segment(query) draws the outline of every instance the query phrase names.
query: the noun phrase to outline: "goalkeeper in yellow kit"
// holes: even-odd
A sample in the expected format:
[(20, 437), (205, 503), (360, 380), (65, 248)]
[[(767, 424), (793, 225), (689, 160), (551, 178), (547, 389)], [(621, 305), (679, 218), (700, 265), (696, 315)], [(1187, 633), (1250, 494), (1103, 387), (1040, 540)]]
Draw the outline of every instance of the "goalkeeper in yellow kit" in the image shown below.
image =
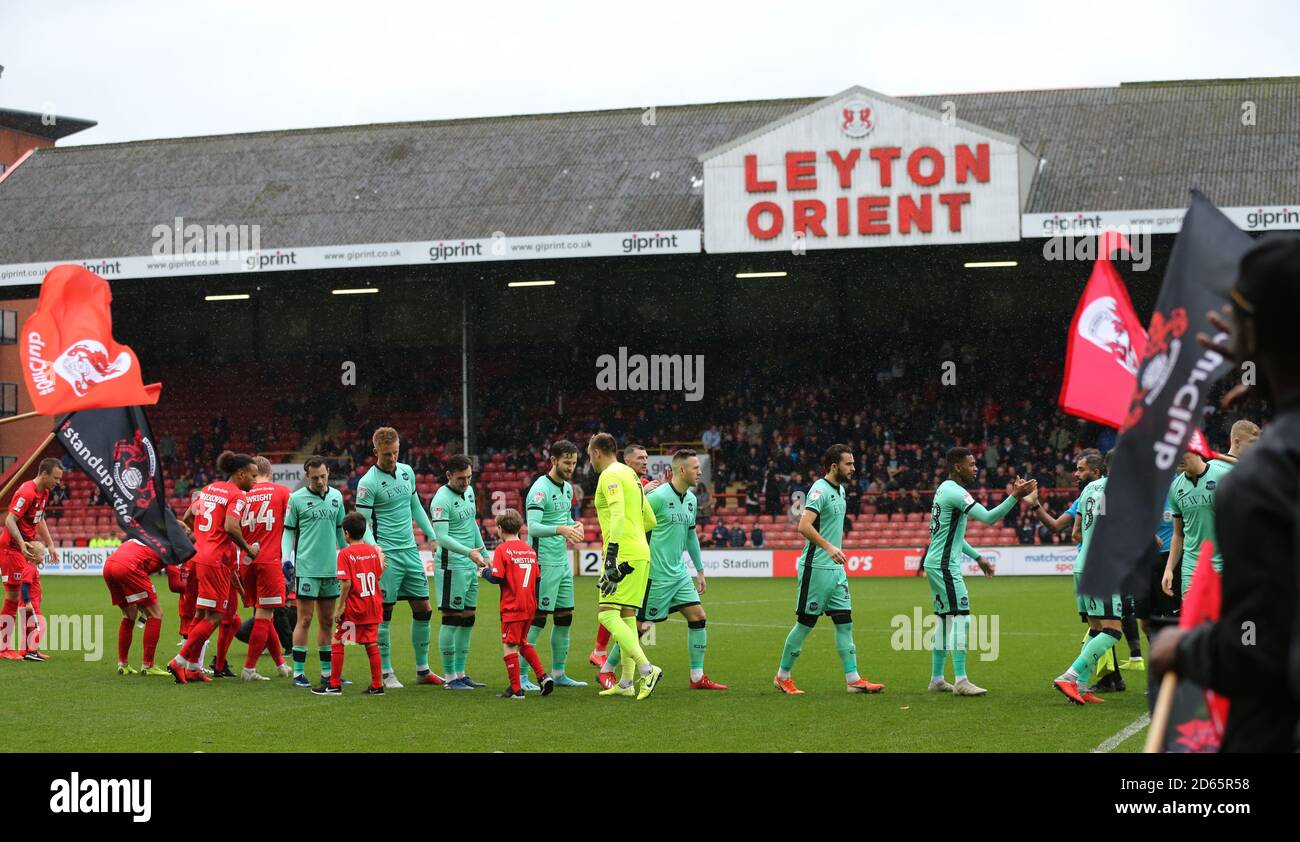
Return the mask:
[(647, 536), (656, 526), (656, 518), (635, 470), (617, 460), (615, 439), (609, 433), (598, 433), (589, 441), (588, 454), (599, 476), (595, 500), (603, 544), (603, 560), (599, 582), (600, 592), (598, 621), (618, 644), (623, 656), (621, 680), (599, 694), (603, 696), (635, 696), (638, 700), (648, 698), (662, 678), (662, 669), (650, 663), (640, 645), (635, 616), (644, 603), (649, 583), (650, 553)]

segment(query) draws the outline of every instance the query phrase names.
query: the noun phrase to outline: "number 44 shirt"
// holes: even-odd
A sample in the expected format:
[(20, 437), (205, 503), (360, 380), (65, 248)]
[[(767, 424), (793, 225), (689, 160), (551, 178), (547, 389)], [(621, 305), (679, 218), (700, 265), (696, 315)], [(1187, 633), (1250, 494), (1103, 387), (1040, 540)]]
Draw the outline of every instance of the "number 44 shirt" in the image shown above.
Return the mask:
[(382, 620), (383, 609), (382, 594), (379, 585), (383, 569), (377, 547), (359, 542), (339, 550), (337, 560), (337, 579), (351, 583), (344, 609), (343, 619), (358, 625), (379, 624)]

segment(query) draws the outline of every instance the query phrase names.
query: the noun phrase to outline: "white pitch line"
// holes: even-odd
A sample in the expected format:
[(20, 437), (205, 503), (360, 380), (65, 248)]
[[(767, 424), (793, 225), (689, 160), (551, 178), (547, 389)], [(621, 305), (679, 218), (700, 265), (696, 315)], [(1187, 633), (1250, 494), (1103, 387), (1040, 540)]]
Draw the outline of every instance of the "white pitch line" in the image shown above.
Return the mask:
[(1150, 724), (1149, 714), (1144, 713), (1142, 716), (1093, 749), (1089, 753), (1109, 753), (1135, 734)]

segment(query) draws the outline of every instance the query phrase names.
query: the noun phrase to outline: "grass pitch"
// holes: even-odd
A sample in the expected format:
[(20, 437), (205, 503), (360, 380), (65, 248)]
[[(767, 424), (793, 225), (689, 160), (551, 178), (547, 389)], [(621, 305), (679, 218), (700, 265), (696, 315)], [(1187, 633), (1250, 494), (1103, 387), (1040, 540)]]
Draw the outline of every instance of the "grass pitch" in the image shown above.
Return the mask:
[[(648, 701), (600, 698), (587, 657), (595, 633), (594, 594), (576, 612), (569, 673), (592, 684), (518, 702), (494, 698), (505, 682), (494, 588), (484, 587), (468, 672), (489, 687), (460, 693), (415, 686), (407, 607), (399, 603), (393, 622), (393, 661), (406, 688), (375, 698), (359, 695), (369, 671), (361, 648), (349, 647), (345, 673), (359, 684), (343, 697), (317, 697), (283, 679), (251, 684), (229, 679), (198, 686), (177, 686), (168, 678), (121, 677), (115, 673), (118, 614), (100, 577), (48, 577), (43, 580), (46, 613), (103, 616), (102, 660), (86, 662), (82, 652), (54, 651), (46, 664), (0, 660), (0, 687), (8, 699), (7, 724), (31, 752), (448, 751), (543, 751), (1087, 752), (1145, 714), (1146, 673), (1126, 672), (1127, 692), (1107, 694), (1105, 705), (1071, 706), (1050, 684), (1078, 652), (1083, 629), (1074, 611), (1070, 577), (967, 579), (975, 614), (998, 619), (997, 658), (987, 662), (971, 651), (968, 666), (972, 680), (990, 691), (985, 697), (962, 698), (928, 694), (929, 651), (895, 648), (900, 639), (912, 644), (911, 631), (898, 632), (899, 616), (911, 623), (928, 611), (929, 591), (920, 579), (850, 579), (860, 673), (887, 686), (880, 695), (847, 695), (829, 621), (824, 618), (809, 637), (793, 674), (806, 695), (786, 698), (770, 685), (792, 619), (796, 582), (790, 579), (711, 579), (704, 603), (709, 615), (708, 675), (732, 688), (726, 692), (689, 691), (685, 622), (677, 618), (660, 624), (650, 658), (665, 669), (665, 680)], [(176, 597), (159, 581), (165, 616), (158, 663), (177, 651)], [(1116, 751), (1139, 751), (1144, 730), (1122, 742)], [(242, 664), (245, 646), (236, 641), (229, 656), (236, 673)], [(137, 629), (130, 662), (139, 667), (142, 631)], [(549, 627), (537, 649), (549, 668)], [(309, 678), (319, 675), (314, 647), (308, 659)], [(275, 674), (269, 658), (263, 657), (261, 672)], [(433, 661), (438, 671), (435, 627)]]

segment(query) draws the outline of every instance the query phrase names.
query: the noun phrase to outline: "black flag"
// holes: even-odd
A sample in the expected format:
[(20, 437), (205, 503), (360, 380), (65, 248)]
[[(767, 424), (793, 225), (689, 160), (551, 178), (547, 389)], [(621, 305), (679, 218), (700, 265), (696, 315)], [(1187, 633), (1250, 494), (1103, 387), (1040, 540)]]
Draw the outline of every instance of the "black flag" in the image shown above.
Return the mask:
[(165, 501), (165, 488), (162, 468), (143, 409), (137, 405), (111, 408), (83, 410), (73, 413), (60, 422), (55, 431), (59, 441), (82, 470), (96, 483), (112, 506), (119, 526), (130, 536), (158, 552), (166, 565), (186, 562), (195, 552), (191, 541)]
[(1200, 419), (1208, 388), (1233, 365), (1219, 354), (1202, 348), (1195, 339), (1199, 331), (1227, 342), (1210, 324), (1205, 314), (1227, 304), (1240, 259), (1253, 242), (1198, 191), (1192, 190), (1192, 202), (1178, 233), (1151, 321), (1133, 395), (1114, 453), (1102, 511), (1080, 585), (1081, 594), (1102, 597), (1119, 592), (1124, 578), (1134, 569), (1153, 539), (1173, 474)]

